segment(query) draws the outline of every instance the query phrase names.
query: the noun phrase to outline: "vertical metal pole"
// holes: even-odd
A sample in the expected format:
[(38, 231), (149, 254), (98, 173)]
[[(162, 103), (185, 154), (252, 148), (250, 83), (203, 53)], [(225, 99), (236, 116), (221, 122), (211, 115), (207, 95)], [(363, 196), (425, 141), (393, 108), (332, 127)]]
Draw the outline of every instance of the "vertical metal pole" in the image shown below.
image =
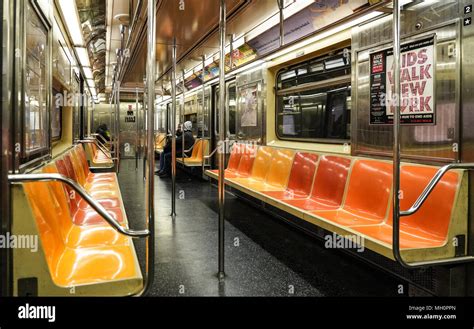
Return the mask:
[(148, 125), (147, 138), (148, 147), (147, 152), (147, 187), (146, 192), (147, 198), (146, 205), (147, 225), (150, 235), (147, 239), (146, 254), (146, 279), (143, 294), (148, 292), (153, 282), (154, 274), (154, 262), (155, 252), (154, 245), (155, 241), (154, 188), (154, 170), (155, 166), (154, 155), (154, 112), (155, 90), (156, 46), (156, 0), (150, 0), (148, 3), (148, 43), (147, 66), (147, 74), (148, 114), (147, 127)]
[(171, 123), (172, 145), (172, 159), (171, 163), (172, 179), (171, 212), (171, 215), (174, 220), (176, 213), (176, 83), (177, 49), (176, 38), (174, 38), (172, 48), (172, 63), (171, 82), (172, 106)]
[(135, 118), (136, 122), (136, 136), (135, 155), (135, 164), (136, 164), (135, 168), (136, 172), (138, 170), (139, 150), (139, 111), (138, 92), (138, 88), (136, 88), (136, 103), (135, 114), (136, 114)]
[(401, 259), (399, 251), (399, 239), (400, 203), (399, 197), (400, 183), (400, 105), (401, 100), (400, 85), (400, 71), (401, 67), (400, 60), (400, 53), (401, 49), (400, 44), (400, 7), (399, 0), (393, 0), (393, 34), (394, 44), (393, 51), (394, 87), (392, 97), (389, 101), (391, 103), (386, 105), (388, 106), (393, 105), (394, 110), (393, 117), (393, 210), (393, 250), (395, 259)]
[(148, 122), (147, 116), (148, 116), (147, 112), (147, 108), (146, 104), (147, 100), (146, 87), (147, 86), (146, 79), (144, 79), (143, 103), (143, 122), (144, 138), (143, 151), (144, 149), (143, 156), (143, 180), (146, 180), (146, 174), (147, 154), (148, 147), (147, 144), (147, 140), (145, 132), (147, 132), (147, 125), (144, 124)]
[(283, 9), (284, 1), (282, 0), (277, 0), (278, 5), (279, 9), (279, 27), (280, 47), (284, 45), (284, 20)]
[(220, 0), (220, 21), (219, 26), (220, 48), (219, 89), (219, 132), (218, 167), (219, 171), (218, 188), (219, 213), (218, 236), (218, 276), (219, 280), (223, 280), (225, 276), (224, 266), (225, 234), (225, 187), (224, 183), (225, 149), (225, 117), (224, 119), (225, 111), (225, 47), (226, 25), (226, 0)]
[(233, 68), (233, 53), (234, 49), (233, 46), (234, 38), (234, 34), (230, 34), (230, 44), (229, 61), (229, 67), (231, 71)]
[(117, 165), (116, 170), (118, 174), (120, 171), (120, 81), (117, 81), (116, 88), (117, 88), (116, 93), (116, 112), (115, 119), (116, 117), (117, 138), (116, 143), (117, 161)]
[[(201, 130), (202, 140), (204, 144), (205, 136), (205, 85), (204, 79), (205, 65), (205, 57), (203, 54), (202, 59), (202, 115), (201, 119), (202, 124)], [(201, 148), (202, 156), (202, 176), (204, 179), (205, 175), (204, 171), (205, 169), (205, 161), (204, 157), (205, 153), (204, 147)]]
[(182, 151), (182, 155), (181, 155), (184, 162), (184, 152), (185, 148), (184, 133), (185, 111), (185, 73), (183, 69), (182, 71), (182, 108), (181, 106), (182, 112), (181, 118), (182, 124), (181, 128), (182, 130)]

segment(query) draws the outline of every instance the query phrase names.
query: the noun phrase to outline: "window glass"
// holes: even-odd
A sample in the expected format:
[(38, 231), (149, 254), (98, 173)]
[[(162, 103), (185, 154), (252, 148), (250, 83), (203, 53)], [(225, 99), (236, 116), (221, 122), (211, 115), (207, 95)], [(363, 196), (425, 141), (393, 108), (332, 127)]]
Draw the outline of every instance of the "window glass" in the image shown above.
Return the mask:
[(228, 130), (230, 134), (231, 135), (235, 135), (236, 131), (236, 87), (235, 83), (229, 85), (228, 92), (228, 126), (229, 124)]
[(351, 63), (348, 50), (343, 50), (330, 56), (315, 59), (281, 71), (277, 77), (277, 100), (276, 104), (277, 118), (277, 134), (280, 138), (316, 140), (322, 139), (341, 140), (349, 140), (350, 106), (350, 68)]
[(40, 19), (38, 15), (28, 2), (26, 2), (26, 56), (25, 79), (24, 90), (25, 94), (23, 131), (24, 147), (24, 153), (27, 157), (33, 153), (46, 149), (49, 145), (49, 130), (48, 109), (47, 105), (48, 99), (47, 70), (47, 39), (48, 31)]
[[(52, 140), (59, 140), (61, 137), (61, 111), (62, 107), (59, 102), (53, 102), (51, 117), (51, 134)], [(54, 89), (53, 90), (53, 95), (56, 95), (60, 93), (60, 92)]]

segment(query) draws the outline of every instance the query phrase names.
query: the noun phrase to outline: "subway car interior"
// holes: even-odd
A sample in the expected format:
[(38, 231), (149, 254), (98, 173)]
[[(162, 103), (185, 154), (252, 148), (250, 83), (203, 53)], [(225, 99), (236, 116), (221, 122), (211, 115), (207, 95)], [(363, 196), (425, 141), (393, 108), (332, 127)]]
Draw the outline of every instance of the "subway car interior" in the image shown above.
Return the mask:
[(474, 297), (474, 128), (474, 30), (470, 0), (61, 0), (3, 0), (2, 55), (0, 285), (0, 297), (191, 297), (438, 297)]

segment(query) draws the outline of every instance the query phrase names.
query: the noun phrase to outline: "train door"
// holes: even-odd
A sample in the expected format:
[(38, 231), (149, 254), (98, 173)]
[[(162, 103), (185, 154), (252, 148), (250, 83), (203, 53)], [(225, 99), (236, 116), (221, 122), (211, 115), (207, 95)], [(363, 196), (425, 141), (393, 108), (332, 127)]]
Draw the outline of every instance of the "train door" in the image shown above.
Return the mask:
[[(229, 145), (235, 142), (236, 138), (236, 118), (237, 98), (236, 100), (237, 92), (236, 84), (235, 80), (231, 80), (226, 82), (225, 123), (225, 138), (229, 141)], [(215, 86), (213, 89), (213, 115), (214, 121), (213, 138), (212, 144), (214, 150), (217, 146), (219, 139), (219, 86)], [(216, 157), (213, 161), (213, 166), (217, 165), (217, 160)], [(226, 158), (226, 163), (229, 155), (227, 151)]]
[(136, 153), (137, 129), (137, 112), (138, 110), (135, 102), (120, 102), (120, 120), (119, 124), (120, 130), (120, 143), (121, 151), (120, 153), (122, 158), (128, 158), (135, 157)]
[[(204, 94), (205, 94), (204, 101), (204, 110), (203, 112), (202, 99), (202, 92), (198, 92), (196, 101), (197, 105), (197, 134), (198, 138), (208, 139), (207, 140), (211, 139), (211, 93), (212, 87), (206, 87)], [(212, 147), (212, 141), (211, 144)]]

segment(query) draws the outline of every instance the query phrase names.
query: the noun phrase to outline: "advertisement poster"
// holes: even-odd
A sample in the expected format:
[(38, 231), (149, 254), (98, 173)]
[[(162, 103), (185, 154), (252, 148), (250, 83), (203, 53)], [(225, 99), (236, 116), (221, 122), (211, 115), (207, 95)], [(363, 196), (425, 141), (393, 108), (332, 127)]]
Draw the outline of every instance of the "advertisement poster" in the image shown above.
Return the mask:
[(239, 103), (240, 125), (242, 127), (256, 127), (257, 125), (258, 104), (257, 97), (257, 83), (249, 86), (241, 88), (239, 91)]
[(383, 50), (370, 55), (370, 124), (393, 124), (393, 119), (394, 105), (400, 102), (401, 120), (401, 124), (410, 124), (414, 125), (435, 124), (435, 116), (434, 89), (435, 85), (434, 76), (434, 58), (435, 54), (434, 43), (434, 37), (424, 39), (406, 44), (401, 47), (401, 64), (400, 81), (401, 99), (400, 101), (393, 97), (394, 80), (393, 71), (393, 49)]
[(201, 78), (200, 80), (201, 73), (199, 76), (196, 74), (192, 74), (192, 75), (185, 79), (185, 86), (187, 90), (190, 90), (195, 88), (201, 85), (202, 83)]

